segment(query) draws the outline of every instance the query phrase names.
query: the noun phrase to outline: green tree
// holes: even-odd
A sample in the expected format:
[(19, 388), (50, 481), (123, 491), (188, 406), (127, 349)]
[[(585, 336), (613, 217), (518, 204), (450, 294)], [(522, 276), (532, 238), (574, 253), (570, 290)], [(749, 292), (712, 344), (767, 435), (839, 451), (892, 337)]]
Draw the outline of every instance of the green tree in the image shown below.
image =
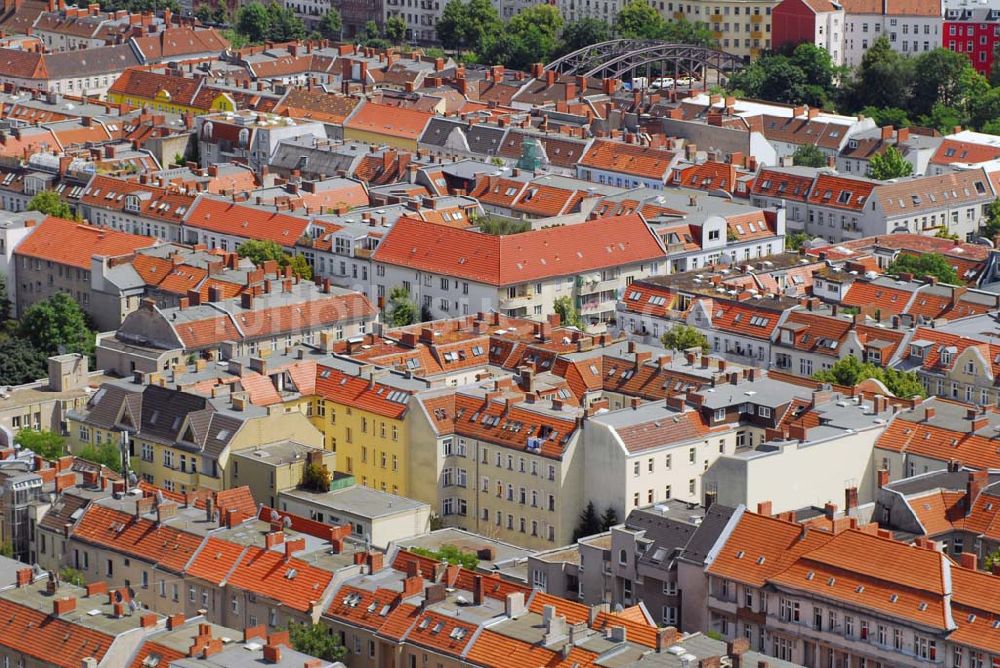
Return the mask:
[(988, 205), (985, 215), (986, 220), (981, 229), (981, 235), (992, 241), (997, 235), (1000, 235), (1000, 199), (996, 199)]
[(791, 233), (786, 233), (785, 240), (785, 250), (792, 252), (796, 252), (798, 251), (811, 240), (810, 235), (804, 232), (795, 232)]
[(286, 255), (284, 266), (290, 266), (293, 273), (302, 279), (307, 281), (313, 279), (313, 269), (306, 259), (304, 255)]
[(274, 1), (267, 6), (268, 26), (267, 36), (269, 40), (276, 42), (298, 41), (305, 38), (306, 32), (303, 22), (291, 9)]
[(337, 9), (331, 7), (324, 15), (319, 24), (319, 31), (321, 36), (329, 40), (341, 41), (342, 37), (343, 24), (342, 17)]
[(396, 286), (390, 290), (387, 302), (388, 307), (387, 314), (390, 324), (394, 327), (400, 327), (415, 324), (418, 320), (418, 310), (415, 303), (411, 299), (408, 291), (402, 286)]
[(16, 434), (14, 443), (21, 448), (28, 449), (48, 460), (56, 459), (65, 453), (65, 439), (61, 434), (47, 430), (23, 429)]
[(915, 372), (906, 372), (893, 369), (886, 369), (871, 363), (860, 361), (856, 356), (849, 356), (838, 361), (828, 369), (815, 373), (813, 378), (818, 380), (848, 387), (853, 387), (864, 380), (873, 379), (880, 381), (896, 396), (902, 398), (909, 398), (924, 394), (924, 389)]
[(597, 513), (593, 501), (589, 501), (579, 517), (579, 523), (573, 534), (572, 541), (576, 543), (579, 539), (602, 532), (602, 523)]
[(449, 544), (445, 544), (438, 550), (432, 550), (424, 548), (412, 547), (406, 549), (414, 554), (427, 557), (435, 560), (444, 562), (449, 564), (461, 566), (468, 570), (475, 570), (479, 564), (479, 558), (475, 553), (464, 551), (453, 545)]
[(466, 5), (460, 0), (449, 0), (445, 6), (440, 17), (437, 22), (435, 27), (437, 38), (445, 49), (455, 50), (460, 53), (465, 44), (465, 25), (467, 21)]
[(876, 40), (863, 56), (861, 64), (855, 74), (851, 92), (855, 108), (867, 106), (908, 108), (912, 93), (912, 84), (913, 62), (892, 49), (888, 39), (884, 34)]
[(574, 304), (572, 299), (568, 296), (562, 296), (555, 299), (553, 305), (553, 311), (560, 316), (561, 325), (582, 328), (583, 324), (581, 317)]
[(718, 47), (717, 42), (707, 24), (702, 22), (692, 22), (685, 19), (662, 21), (660, 31), (659, 38), (672, 43), (689, 44), (708, 47)]
[(236, 250), (239, 256), (251, 260), (256, 266), (260, 266), (269, 261), (277, 262), (280, 268), (291, 267), (294, 274), (305, 280), (311, 280), (313, 273), (312, 267), (308, 263), (304, 256), (298, 255), (293, 256), (277, 243), (270, 240), (249, 239), (238, 246)]
[(66, 293), (60, 292), (47, 299), (34, 304), (25, 311), (19, 326), (19, 336), (47, 356), (56, 354), (77, 353), (90, 355), (95, 345), (94, 334), (88, 326), (86, 317), (77, 302)]
[(371, 41), (380, 37), (380, 31), (377, 22), (371, 18), (365, 23), (359, 36), (359, 40), (364, 41)]
[(30, 342), (16, 336), (0, 341), (0, 385), (18, 385), (34, 381), (47, 376), (47, 355), (33, 346)]
[(465, 22), (463, 28), (464, 45), (478, 47), (487, 37), (501, 33), (504, 29), (503, 23), (497, 11), (490, 0), (470, 0), (465, 7)]
[(792, 157), (794, 166), (814, 167), (815, 168), (827, 166), (827, 157), (815, 144), (802, 144), (797, 147)]
[(476, 220), (476, 224), (480, 232), (487, 234), (499, 236), (518, 234), (532, 230), (532, 225), (530, 221), (487, 216)]
[(928, 114), (935, 104), (941, 103), (947, 106), (958, 106), (962, 101), (963, 75), (967, 69), (974, 70), (966, 54), (960, 53), (943, 48), (938, 48), (921, 54), (914, 59), (913, 68), (918, 75), (913, 78), (912, 87), (913, 95), (910, 107), (911, 112), (916, 115)]
[(961, 110), (941, 103), (935, 103), (931, 109), (929, 114), (920, 116), (919, 121), (922, 126), (936, 129), (945, 134), (951, 134), (955, 127), (963, 126), (969, 121)]
[(259, 2), (254, 1), (242, 6), (238, 11), (235, 28), (237, 32), (253, 43), (263, 42), (268, 38), (270, 27), (270, 16), (267, 8)]
[(869, 160), (868, 176), (873, 179), (880, 180), (885, 180), (909, 176), (913, 170), (913, 165), (905, 159), (900, 151), (894, 146), (890, 146), (883, 152), (875, 155)]
[(919, 255), (914, 255), (906, 253), (900, 253), (896, 258), (886, 269), (886, 274), (897, 275), (901, 273), (910, 273), (916, 278), (922, 278), (926, 276), (934, 276), (942, 283), (953, 285), (960, 285), (960, 279), (956, 271), (943, 255), (936, 253), (923, 253)]
[(1000, 563), (1000, 548), (998, 548), (984, 556), (982, 568), (987, 571), (992, 571), (994, 566)]
[(591, 45), (610, 40), (610, 31), (607, 22), (592, 18), (585, 18), (567, 23), (563, 29), (561, 37), (561, 45), (557, 55), (564, 55)]
[(660, 37), (663, 32), (663, 18), (649, 3), (642, 0), (630, 0), (620, 11), (615, 19), (614, 30), (619, 37), (637, 39), (654, 39)]
[(403, 42), (406, 37), (407, 29), (407, 23), (401, 16), (395, 15), (390, 17), (386, 20), (384, 32), (386, 39), (397, 45)]
[(677, 324), (661, 336), (661, 341), (665, 348), (672, 350), (685, 350), (695, 347), (700, 347), (703, 353), (708, 353), (710, 349), (707, 336), (690, 326), (681, 324)]
[(27, 209), (30, 211), (36, 211), (48, 215), (73, 220), (75, 217), (69, 205), (61, 199), (56, 192), (47, 190), (38, 193), (32, 197), (28, 204)]
[(326, 492), (330, 490), (331, 475), (327, 467), (320, 463), (310, 463), (304, 469), (302, 483), (302, 487), (308, 490), (316, 492)]
[(79, 458), (105, 466), (117, 472), (121, 473), (121, 452), (117, 444), (111, 441), (105, 441), (100, 444), (86, 444), (73, 453)]
[(831, 91), (838, 71), (829, 52), (824, 48), (810, 42), (802, 42), (795, 47), (790, 56), (790, 63), (801, 70), (805, 76), (807, 84), (818, 86), (827, 91)]
[(611, 528), (619, 523), (617, 512), (613, 506), (608, 506), (601, 517), (601, 524), (604, 531), (610, 530)]
[(59, 571), (59, 576), (61, 581), (80, 587), (86, 586), (86, 578), (82, 571), (69, 567), (65, 567)]
[(338, 635), (329, 632), (325, 626), (317, 624), (306, 624), (292, 623), (288, 626), (289, 638), (293, 649), (307, 655), (316, 657), (329, 662), (339, 662), (347, 655), (347, 649), (340, 643)]
[(240, 256), (251, 260), (255, 265), (259, 266), (263, 264), (267, 261), (274, 261), (280, 264), (285, 257), (286, 253), (282, 246), (273, 241), (265, 240), (250, 239), (240, 244), (237, 248), (237, 252)]
[(563, 19), (557, 7), (551, 4), (536, 4), (520, 11), (511, 18), (506, 27), (504, 34), (509, 36), (515, 47), (504, 64), (526, 70), (533, 62), (547, 62), (559, 45), (559, 35), (563, 26)]
[(897, 107), (880, 108), (872, 106), (867, 106), (862, 109), (860, 113), (867, 118), (871, 118), (878, 127), (892, 126), (896, 128), (901, 128), (908, 127), (912, 124), (906, 111)]
[(10, 310), (11, 304), (10, 300), (6, 275), (0, 273), (0, 325), (10, 319)]

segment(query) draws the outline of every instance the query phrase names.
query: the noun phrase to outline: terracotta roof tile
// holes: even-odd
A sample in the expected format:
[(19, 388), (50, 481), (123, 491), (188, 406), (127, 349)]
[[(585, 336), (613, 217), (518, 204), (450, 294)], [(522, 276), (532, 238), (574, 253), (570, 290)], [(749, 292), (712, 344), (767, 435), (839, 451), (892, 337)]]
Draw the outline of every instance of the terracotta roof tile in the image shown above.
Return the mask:
[(109, 548), (151, 562), (176, 573), (181, 573), (202, 542), (199, 537), (147, 519), (136, 519), (133, 515), (95, 504), (91, 504), (73, 530), (74, 537), (100, 546)]
[(49, 216), (16, 248), (15, 254), (54, 262), (87, 270), (91, 269), (91, 258), (95, 255), (107, 257), (126, 255), (132, 253), (138, 249), (154, 246), (157, 242), (155, 238), (130, 234), (105, 228), (92, 227), (67, 220)]

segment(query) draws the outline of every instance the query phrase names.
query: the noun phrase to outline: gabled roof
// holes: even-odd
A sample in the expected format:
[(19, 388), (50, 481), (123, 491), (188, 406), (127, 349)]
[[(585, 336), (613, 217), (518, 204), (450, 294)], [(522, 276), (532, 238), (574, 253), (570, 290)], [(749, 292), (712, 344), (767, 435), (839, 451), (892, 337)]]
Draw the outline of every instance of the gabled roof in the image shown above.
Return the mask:
[(115, 637), (79, 624), (50, 615), (48, 611), (42, 611), (0, 597), (0, 627), (3, 631), (3, 645), (13, 651), (36, 660), (37, 664), (68, 668), (79, 668), (87, 657), (92, 657), (101, 662), (114, 641)]
[(245, 554), (226, 582), (231, 585), (269, 598), (300, 612), (308, 612), (312, 604), (321, 600), (333, 577), (333, 573), (312, 565), (308, 562), (294, 557), (286, 560), (284, 553), (252, 546)]
[(306, 233), (309, 223), (307, 218), (271, 211), (261, 208), (205, 197), (201, 197), (188, 213), (185, 222), (186, 226), (248, 239), (269, 240), (290, 249)]
[(807, 201), (811, 204), (862, 212), (873, 190), (877, 184), (871, 181), (847, 178), (825, 173), (819, 173), (808, 196)]
[(401, 108), (370, 102), (366, 102), (355, 110), (344, 124), (345, 128), (406, 139), (417, 140), (434, 114), (418, 110)]
[(315, 393), (324, 398), (394, 419), (401, 419), (407, 411), (410, 393), (391, 386), (354, 375), (350, 375), (331, 367), (316, 365), (316, 375)]
[(181, 573), (202, 542), (199, 537), (144, 518), (137, 519), (134, 515), (96, 504), (91, 504), (73, 530), (73, 537), (98, 546), (108, 548), (157, 565), (176, 573)]
[(666, 180), (672, 164), (678, 159), (678, 153), (660, 148), (604, 139), (594, 141), (579, 162), (581, 166), (657, 180), (662, 182)]
[(91, 258), (95, 256), (112, 257), (130, 254), (141, 248), (153, 246), (158, 243), (155, 238), (131, 234), (101, 227), (94, 227), (51, 216), (43, 221), (17, 248), (15, 254), (50, 261), (87, 270), (91, 269)]
[(418, 269), (499, 286), (534, 281), (549, 277), (572, 275), (603, 268), (657, 260), (664, 255), (659, 240), (638, 214), (626, 216), (602, 218), (577, 224), (540, 229), (514, 235), (496, 236), (438, 225), (408, 218), (400, 218), (373, 254), (376, 261)]

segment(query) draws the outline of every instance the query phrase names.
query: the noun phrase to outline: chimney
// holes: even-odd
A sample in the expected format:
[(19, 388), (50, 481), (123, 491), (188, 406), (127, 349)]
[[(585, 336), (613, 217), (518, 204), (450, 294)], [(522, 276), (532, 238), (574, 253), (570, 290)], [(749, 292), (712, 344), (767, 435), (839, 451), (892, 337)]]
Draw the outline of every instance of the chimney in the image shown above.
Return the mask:
[(845, 515), (849, 514), (853, 510), (857, 508), (858, 504), (858, 488), (855, 486), (845, 488)]
[(679, 634), (676, 628), (671, 626), (657, 629), (656, 642), (656, 653), (662, 653), (677, 642)]
[(772, 502), (770, 500), (766, 501), (762, 501), (757, 504), (757, 514), (768, 517), (772, 516), (773, 512)]
[(964, 504), (966, 517), (970, 514), (973, 506), (976, 500), (988, 483), (988, 471), (978, 470), (969, 473), (966, 488), (966, 492)]
[(877, 472), (877, 485), (880, 489), (884, 487), (889, 484), (890, 480), (889, 471), (886, 469), (879, 469)]
[(475, 575), (473, 585), (473, 601), (474, 605), (482, 605), (485, 597), (484, 594), (484, 580), (482, 575)]
[(53, 616), (59, 617), (60, 616), (66, 614), (75, 610), (77, 601), (75, 597), (64, 597), (66, 598), (55, 599), (53, 602)]
[(977, 557), (975, 553), (967, 552), (963, 552), (960, 556), (960, 565), (965, 568), (972, 570), (977, 570)]
[(830, 503), (826, 503), (824, 506), (824, 516), (829, 520), (833, 520), (836, 514), (837, 510), (836, 504)]

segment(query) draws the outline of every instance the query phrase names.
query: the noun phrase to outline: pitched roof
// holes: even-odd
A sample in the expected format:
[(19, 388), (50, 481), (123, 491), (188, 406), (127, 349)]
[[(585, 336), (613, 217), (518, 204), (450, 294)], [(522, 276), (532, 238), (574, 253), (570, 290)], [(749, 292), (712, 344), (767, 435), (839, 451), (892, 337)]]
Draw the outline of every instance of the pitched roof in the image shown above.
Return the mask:
[(3, 632), (1, 644), (20, 654), (37, 660), (39, 664), (68, 668), (79, 668), (85, 658), (93, 657), (100, 663), (116, 638), (102, 632), (51, 615), (46, 611), (42, 611), (0, 597), (0, 628)]
[(678, 153), (660, 148), (603, 139), (594, 141), (579, 162), (580, 166), (632, 175), (663, 182), (667, 178), (671, 165), (677, 160)]
[(308, 218), (285, 214), (251, 206), (205, 197), (201, 197), (187, 215), (184, 225), (218, 233), (250, 239), (269, 240), (290, 249), (306, 233), (309, 223)]
[(374, 260), (496, 285), (510, 285), (549, 277), (572, 275), (604, 268), (654, 260), (664, 256), (660, 242), (638, 214), (603, 218), (577, 224), (553, 227), (505, 236), (496, 236), (433, 224), (408, 218), (400, 218), (375, 251)]
[(434, 114), (418, 110), (402, 108), (370, 102), (364, 102), (349, 118), (344, 124), (345, 128), (401, 138), (415, 140), (419, 138), (425, 127)]
[(201, 538), (166, 525), (159, 525), (154, 521), (143, 518), (137, 519), (134, 515), (96, 504), (91, 504), (73, 530), (74, 537), (96, 545), (112, 549), (158, 565), (176, 573), (181, 573), (201, 543)]
[(153, 246), (158, 243), (156, 238), (131, 234), (101, 227), (94, 227), (51, 216), (45, 219), (16, 249), (15, 254), (50, 261), (83, 269), (90, 270), (92, 256), (114, 257), (132, 253), (138, 249)]
[(261, 548), (251, 547), (245, 554), (236, 568), (227, 580), (229, 584), (269, 598), (300, 612), (308, 612), (312, 603), (320, 601), (333, 578), (334, 574), (295, 557), (286, 560), (284, 553)]

